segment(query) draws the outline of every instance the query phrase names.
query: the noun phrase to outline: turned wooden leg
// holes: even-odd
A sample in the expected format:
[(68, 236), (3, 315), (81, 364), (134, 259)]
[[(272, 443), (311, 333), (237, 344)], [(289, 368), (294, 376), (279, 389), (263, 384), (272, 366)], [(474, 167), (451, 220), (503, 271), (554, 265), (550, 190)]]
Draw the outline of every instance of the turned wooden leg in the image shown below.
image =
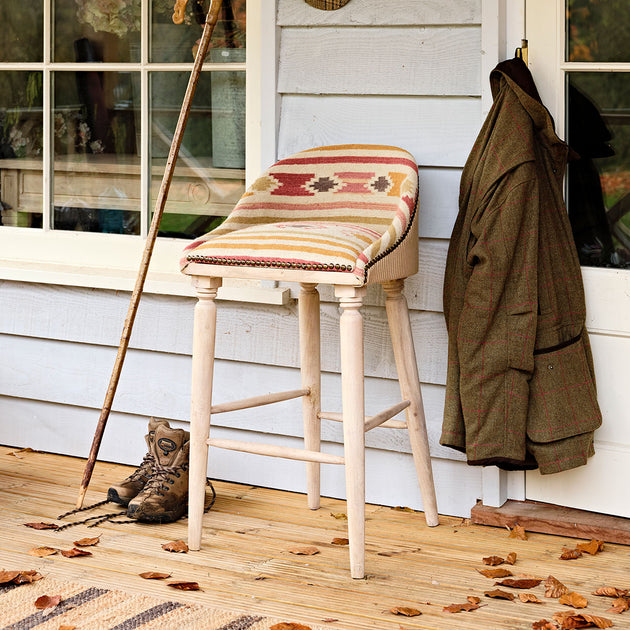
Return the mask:
[(365, 444), (364, 373), (363, 322), (360, 310), (365, 292), (365, 288), (335, 286), (335, 292), (340, 301), (342, 311), (340, 323), (343, 422), (348, 528), (351, 577), (356, 578), (363, 578), (365, 574)]
[(221, 278), (194, 277), (193, 282), (197, 292), (198, 301), (195, 307), (194, 318), (190, 431), (189, 478), (188, 539), (188, 545), (191, 550), (199, 550), (201, 546), (202, 523), (207, 475), (208, 447), (207, 443), (211, 417), (213, 375), (216, 328), (216, 300), (217, 290), (221, 285)]
[(439, 524), (436, 499), (425, 418), (407, 302), (402, 292), (404, 280), (382, 283), (386, 293), (386, 308), (402, 397), (411, 402), (406, 411), (408, 430), (414, 461), (419, 482), (427, 525), (434, 526)]
[[(319, 416), (321, 409), (321, 369), (320, 346), (320, 305), (319, 294), (315, 284), (307, 283), (302, 283), (299, 298), (299, 324), (301, 377), (302, 389), (310, 389), (310, 395), (302, 397), (304, 432), (304, 445), (306, 450), (320, 451), (321, 437), (321, 421)], [(317, 510), (320, 506), (320, 464), (315, 462), (306, 462), (308, 507)]]

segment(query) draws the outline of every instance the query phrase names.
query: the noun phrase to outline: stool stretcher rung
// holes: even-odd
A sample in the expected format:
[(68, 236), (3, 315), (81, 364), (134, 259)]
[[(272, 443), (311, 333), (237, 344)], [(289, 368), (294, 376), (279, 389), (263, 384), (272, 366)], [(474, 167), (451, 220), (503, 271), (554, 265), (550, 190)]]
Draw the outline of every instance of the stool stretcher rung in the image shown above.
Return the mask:
[[(410, 401), (405, 400), (373, 416), (366, 416), (364, 428), (366, 432), (374, 428), (379, 426), (387, 428), (403, 429), (407, 429), (407, 421), (391, 420), (391, 418), (399, 413), (410, 405)], [(339, 422), (343, 422), (343, 414), (330, 412), (320, 412), (319, 418)]]
[(215, 414), (249, 408), (284, 401), (309, 395), (311, 391), (307, 388), (305, 389), (291, 390), (263, 395), (215, 405), (211, 406), (211, 414)]
[(345, 464), (344, 457), (330, 454), (302, 449), (265, 444), (223, 439), (208, 439), (207, 444), (214, 447), (245, 452), (262, 455), (305, 461), (333, 464)]

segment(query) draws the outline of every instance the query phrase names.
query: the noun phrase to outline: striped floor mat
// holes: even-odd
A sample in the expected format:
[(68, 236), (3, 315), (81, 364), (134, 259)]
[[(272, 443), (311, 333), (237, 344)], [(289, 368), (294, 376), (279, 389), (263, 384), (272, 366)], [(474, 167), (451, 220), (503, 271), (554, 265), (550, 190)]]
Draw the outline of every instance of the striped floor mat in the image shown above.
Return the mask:
[[(201, 605), (161, 600), (155, 597), (128, 593), (45, 578), (31, 584), (0, 586), (0, 630), (58, 630), (62, 628), (84, 630), (271, 630), (276, 623), (283, 629), (282, 621), (253, 614), (230, 613)], [(38, 610), (33, 602), (42, 595), (61, 596), (61, 602), (53, 608)], [(287, 627), (322, 630), (321, 626), (305, 625), (300, 627), (294, 619), (294, 627), (286, 619)]]

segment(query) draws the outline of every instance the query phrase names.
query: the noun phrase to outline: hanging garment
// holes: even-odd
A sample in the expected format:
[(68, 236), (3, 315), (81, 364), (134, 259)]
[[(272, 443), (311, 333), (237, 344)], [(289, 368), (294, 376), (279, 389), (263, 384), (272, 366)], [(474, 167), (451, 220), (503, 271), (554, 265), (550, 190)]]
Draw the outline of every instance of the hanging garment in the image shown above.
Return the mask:
[(597, 400), (593, 364), (585, 322), (585, 299), (580, 267), (562, 195), (562, 183), (569, 147), (556, 136), (551, 117), (541, 102), (529, 71), (521, 59), (499, 63), (489, 77), (494, 101), (462, 173), (459, 213), (450, 242), (444, 286), (444, 308), (448, 333), (448, 366), (445, 411), (440, 443), (466, 453), (470, 465), (496, 465), (506, 470), (539, 468), (541, 473), (552, 473), (583, 465), (593, 453), (593, 432), (602, 422)]

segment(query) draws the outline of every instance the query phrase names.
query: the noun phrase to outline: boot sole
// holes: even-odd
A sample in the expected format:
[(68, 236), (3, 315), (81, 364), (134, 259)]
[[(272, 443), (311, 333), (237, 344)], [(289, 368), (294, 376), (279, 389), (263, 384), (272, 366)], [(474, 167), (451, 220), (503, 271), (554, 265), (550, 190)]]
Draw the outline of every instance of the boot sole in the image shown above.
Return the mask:
[(127, 507), (132, 498), (126, 499), (119, 496), (118, 492), (114, 488), (109, 488), (107, 497), (108, 501), (114, 503)]
[(174, 522), (178, 520), (187, 513), (187, 508), (182, 511), (173, 511), (152, 515), (137, 514), (138, 510), (128, 510), (127, 516), (132, 519), (142, 522), (160, 524)]

